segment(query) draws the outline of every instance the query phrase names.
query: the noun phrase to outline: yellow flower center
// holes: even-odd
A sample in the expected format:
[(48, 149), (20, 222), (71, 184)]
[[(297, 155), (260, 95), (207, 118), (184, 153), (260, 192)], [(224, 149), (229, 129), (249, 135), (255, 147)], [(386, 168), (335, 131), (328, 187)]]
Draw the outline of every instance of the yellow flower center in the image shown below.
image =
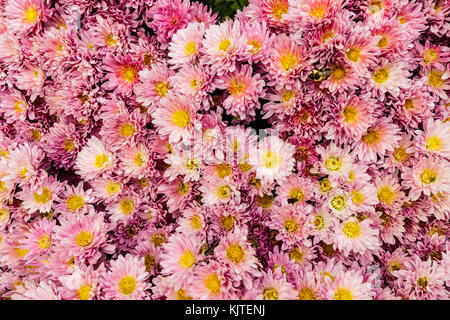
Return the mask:
[(346, 123), (357, 122), (355, 121), (359, 119), (359, 112), (357, 108), (353, 106), (349, 105), (345, 107), (345, 108), (343, 111), (344, 120)]
[(119, 290), (123, 295), (131, 295), (135, 290), (137, 286), (137, 279), (133, 276), (128, 275), (123, 277), (122, 277), (118, 284)]
[(169, 89), (169, 83), (162, 81), (155, 83), (154, 88), (157, 94), (161, 97), (165, 97), (167, 92)]
[(235, 220), (233, 216), (231, 215), (227, 215), (220, 218), (220, 224), (223, 229), (228, 231), (232, 229), (234, 225), (234, 220)]
[(437, 70), (432, 70), (428, 75), (428, 82), (432, 87), (437, 88), (441, 87), (444, 83), (444, 79), (442, 79), (443, 74), (441, 71)]
[(359, 205), (363, 203), (364, 201), (364, 195), (359, 191), (354, 191), (350, 194), (351, 196), (352, 202), (357, 205)]
[(387, 186), (383, 186), (379, 188), (377, 193), (378, 199), (382, 202), (387, 204), (391, 204), (394, 201), (395, 197), (395, 193)]
[(112, 195), (118, 192), (120, 188), (120, 184), (116, 182), (109, 182), (106, 187), (106, 190), (109, 195)]
[(385, 36), (381, 36), (383, 37), (378, 41), (377, 45), (380, 49), (387, 46), (388, 44), (388, 40)]
[(214, 273), (205, 278), (204, 283), (207, 289), (210, 290), (211, 293), (216, 294), (220, 293), (221, 285), (221, 283), (217, 275), (217, 274)]
[(145, 162), (144, 160), (144, 156), (141, 152), (137, 152), (134, 158), (134, 162), (138, 167), (142, 167)]
[(263, 165), (267, 168), (272, 169), (276, 168), (280, 163), (281, 161), (281, 157), (278, 153), (274, 153), (270, 151), (267, 151), (267, 152), (263, 157), (262, 161)]
[(261, 208), (266, 208), (266, 209), (271, 207), (273, 203), (274, 199), (274, 197), (270, 195), (266, 195), (266, 194), (261, 197), (259, 195), (257, 201), (258, 206), (263, 207)]
[(219, 47), (219, 51), (224, 51), (225, 53), (229, 47), (231, 43), (232, 42), (228, 39), (224, 39), (220, 42)]
[(349, 60), (353, 62), (357, 62), (360, 58), (361, 54), (361, 50), (359, 48), (351, 47), (346, 51), (346, 55)]
[(392, 273), (392, 271), (396, 271), (401, 270), (401, 266), (400, 262), (396, 261), (391, 261), (389, 264), (389, 269)]
[(369, 3), (368, 10), (370, 14), (373, 14), (378, 12), (381, 11), (382, 7), (382, 1), (378, 0), (374, 1), (372, 1)]
[(259, 40), (253, 39), (255, 40), (250, 40), (248, 41), (248, 45), (252, 46), (252, 49), (248, 52), (252, 53), (255, 53), (259, 51), (261, 47), (261, 44)]
[(195, 215), (190, 219), (190, 223), (192, 227), (196, 230), (198, 230), (202, 228), (202, 226), (201, 219), (199, 215)]
[(359, 237), (361, 233), (360, 227), (358, 223), (359, 222), (351, 221), (344, 224), (342, 230), (344, 234), (347, 238), (353, 239)]
[(25, 104), (21, 101), (17, 101), (14, 106), (14, 108), (18, 114), (22, 113), (23, 110), (21, 106)]
[(125, 123), (121, 125), (120, 124), (119, 130), (119, 134), (124, 138), (126, 138), (132, 136), (135, 132), (135, 127), (130, 123)]
[(30, 6), (25, 12), (25, 21), (26, 19), (27, 23), (32, 24), (36, 22), (38, 18), (38, 12), (34, 6)]
[(291, 191), (289, 193), (289, 199), (293, 199), (296, 201), (294, 202), (303, 201), (304, 197), (304, 193), (302, 189), (298, 187), (291, 189)]
[(288, 71), (295, 66), (300, 61), (291, 53), (286, 53), (280, 56), (280, 63), (282, 70), (284, 70), (286, 72)]
[(136, 69), (132, 66), (122, 66), (120, 72), (122, 79), (126, 82), (131, 83), (136, 81), (138, 77), (138, 73)]
[(49, 236), (48, 235), (44, 235), (38, 240), (39, 246), (42, 250), (44, 250), (50, 247), (51, 243), (51, 240)]
[(194, 158), (190, 158), (189, 160), (188, 158), (185, 165), (187, 169), (192, 170), (197, 170), (200, 164), (198, 160)]
[(95, 157), (95, 166), (98, 168), (103, 168), (109, 161), (109, 157), (105, 154), (100, 154)]
[(38, 141), (40, 140), (42, 135), (40, 131), (36, 129), (32, 129), (30, 130), (31, 136), (31, 137), (34, 141)]
[(217, 196), (221, 199), (225, 199), (231, 196), (231, 191), (230, 187), (225, 185), (226, 186), (220, 186), (217, 190)]
[(181, 128), (186, 128), (189, 124), (191, 120), (190, 116), (188, 112), (184, 110), (179, 110), (175, 112), (174, 112), (172, 116), (172, 123)]
[(93, 237), (92, 233), (86, 231), (82, 231), (76, 236), (75, 241), (78, 246), (83, 247), (89, 246), (92, 242), (93, 241)]
[(330, 202), (332, 206), (335, 210), (342, 210), (345, 206), (345, 199), (343, 195), (336, 195), (338, 196), (334, 196)]
[(196, 51), (196, 46), (195, 42), (191, 41), (187, 43), (185, 47), (185, 52), (186, 56), (190, 57), (191, 56), (195, 54), (196, 54), (197, 50)]
[(191, 268), (196, 262), (196, 257), (191, 251), (187, 250), (183, 252), (183, 253), (181, 256), (179, 261), (182, 266), (187, 269)]
[(439, 58), (439, 54), (436, 50), (432, 49), (428, 49), (423, 52), (423, 60), (425, 64), (433, 63), (434, 62)]
[(332, 68), (330, 72), (330, 77), (333, 81), (338, 82), (344, 79), (347, 73), (347, 72), (343, 66), (336, 66)]
[(329, 39), (330, 39), (334, 37), (334, 34), (332, 30), (327, 30), (327, 31), (323, 33), (322, 38), (322, 43), (324, 43)]
[(434, 151), (438, 151), (441, 149), (442, 145), (442, 139), (437, 136), (432, 136), (426, 139), (426, 149), (429, 150)]
[(228, 90), (231, 95), (236, 96), (240, 95), (241, 94), (245, 91), (246, 87), (246, 86), (245, 82), (240, 82), (236, 79), (238, 78), (233, 78), (230, 83)]
[(413, 100), (411, 99), (406, 99), (404, 104), (403, 106), (407, 111), (408, 109), (408, 111), (414, 107)]
[(274, 17), (278, 20), (279, 20), (283, 17), (281, 16), (285, 14), (288, 12), (289, 5), (287, 1), (279, 0), (277, 0), (273, 3), (272, 8), (272, 13)]
[(127, 215), (131, 214), (134, 209), (134, 201), (133, 201), (130, 199), (123, 199), (120, 203), (120, 210), (121, 210), (123, 214)]
[(263, 291), (263, 299), (266, 300), (278, 300), (279, 298), (279, 294), (277, 290), (275, 288), (271, 287), (272, 288), (265, 288)]
[(52, 194), (51, 190), (43, 186), (41, 194), (35, 193), (33, 194), (34, 198), (34, 199), (37, 203), (42, 204), (46, 203), (52, 198)]
[(374, 144), (378, 143), (381, 139), (381, 137), (379, 131), (380, 130), (373, 129), (372, 130), (368, 130), (366, 134), (362, 138), (363, 141), (368, 144)]
[(224, 178), (232, 173), (232, 169), (230, 165), (223, 163), (225, 164), (219, 164), (215, 166), (216, 171), (219, 177), (223, 179)]
[(342, 162), (341, 159), (335, 156), (331, 156), (325, 161), (325, 165), (327, 169), (331, 171), (335, 171), (339, 170), (342, 166)]
[(299, 291), (298, 298), (300, 300), (317, 300), (317, 297), (314, 291), (308, 287), (305, 287)]
[(286, 92), (285, 90), (281, 96), (281, 98), (282, 102), (286, 102), (290, 101), (294, 96), (295, 98), (295, 94), (294, 91), (290, 90), (286, 90)]
[(338, 288), (335, 292), (334, 296), (334, 300), (353, 300), (353, 296), (350, 290), (343, 288)]
[(403, 162), (409, 158), (410, 154), (406, 152), (406, 149), (402, 147), (401, 147), (394, 149), (393, 155), (396, 160), (400, 162)]
[(79, 300), (88, 300), (90, 296), (90, 292), (92, 288), (90, 285), (84, 285), (80, 287), (80, 288), (77, 292), (77, 293)]
[(417, 285), (423, 289), (427, 289), (426, 288), (428, 285), (429, 281), (427, 277), (420, 277), (417, 281)]
[(156, 257), (150, 254), (146, 254), (144, 258), (144, 262), (146, 269), (146, 271), (150, 271), (156, 264)]
[(385, 82), (389, 79), (390, 75), (389, 74), (389, 70), (386, 68), (381, 68), (377, 70), (372, 74), (372, 78), (376, 83), (381, 84)]
[(421, 182), (425, 184), (430, 184), (435, 182), (437, 177), (436, 172), (428, 169), (426, 169), (421, 173), (420, 178)]
[(243, 261), (245, 256), (245, 252), (240, 244), (232, 244), (227, 248), (226, 253), (226, 255), (227, 259), (234, 263), (239, 263)]
[(325, 178), (319, 181), (319, 187), (322, 192), (327, 192), (331, 190), (332, 188), (331, 183), (328, 178)]
[(74, 194), (74, 195), (69, 196), (66, 201), (67, 206), (69, 209), (70, 210), (74, 212), (84, 207), (85, 202), (83, 198), (83, 197)]
[(177, 191), (182, 195), (186, 194), (190, 189), (190, 185), (186, 183), (186, 184), (181, 181), (178, 185), (177, 187)]
[(66, 139), (63, 144), (64, 149), (68, 152), (73, 151), (75, 147), (74, 145), (74, 141), (70, 139)]
[(324, 228), (325, 226), (325, 220), (322, 216), (318, 215), (316, 215), (313, 222), (317, 229), (320, 230)]
[(21, 258), (22, 258), (27, 254), (29, 250), (27, 249), (15, 248), (14, 250), (17, 256)]
[(294, 260), (295, 262), (299, 263), (303, 260), (304, 254), (298, 247), (295, 247), (289, 251), (289, 256), (290, 260)]
[(112, 46), (118, 43), (117, 42), (116, 40), (115, 40), (113, 35), (111, 34), (107, 34), (105, 37), (105, 41), (107, 45), (108, 46)]
[(189, 296), (187, 296), (187, 294), (185, 290), (184, 289), (180, 289), (176, 292), (176, 296), (177, 300), (192, 300), (193, 298)]
[(153, 235), (152, 234), (151, 241), (156, 247), (160, 246), (164, 243), (165, 243), (167, 239), (166, 238), (164, 234), (157, 233)]
[(296, 222), (292, 219), (287, 219), (284, 223), (284, 228), (287, 232), (292, 233), (297, 231), (298, 230), (298, 226)]

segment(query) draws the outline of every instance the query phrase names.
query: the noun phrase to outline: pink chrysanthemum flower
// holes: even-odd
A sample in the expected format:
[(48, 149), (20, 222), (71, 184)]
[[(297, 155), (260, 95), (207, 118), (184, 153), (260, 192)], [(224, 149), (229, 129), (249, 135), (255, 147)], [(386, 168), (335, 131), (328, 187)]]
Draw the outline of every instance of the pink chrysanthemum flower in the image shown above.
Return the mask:
[(205, 33), (205, 38), (203, 42), (203, 51), (204, 55), (199, 62), (212, 66), (211, 67), (219, 77), (226, 72), (234, 72), (236, 65), (235, 61), (239, 59), (246, 53), (247, 45), (246, 40), (242, 33), (242, 28), (239, 21), (235, 21), (227, 20), (218, 25), (211, 25)]
[(194, 299), (207, 300), (221, 300), (230, 298), (228, 293), (231, 280), (226, 277), (226, 267), (217, 261), (212, 261), (208, 264), (203, 266), (196, 267), (190, 290), (194, 298)]
[(339, 92), (352, 89), (355, 87), (361, 77), (352, 67), (350, 64), (344, 61), (337, 60), (329, 63), (329, 76), (321, 82), (320, 87), (322, 89), (327, 89), (331, 93)]
[(297, 29), (301, 27), (312, 28), (316, 25), (326, 21), (332, 20), (341, 7), (342, 0), (307, 0), (300, 2), (293, 0), (289, 0), (290, 9), (286, 17), (288, 21), (294, 24)]
[(120, 160), (119, 166), (123, 173), (129, 176), (134, 177), (139, 179), (147, 176), (151, 171), (154, 164), (152, 154), (152, 150), (146, 145), (142, 143), (138, 143), (121, 149), (118, 156)]
[(146, 107), (150, 107), (148, 111), (152, 113), (159, 104), (159, 101), (167, 95), (170, 91), (172, 87), (170, 79), (174, 74), (173, 72), (168, 69), (167, 65), (154, 65), (151, 70), (145, 69), (139, 72), (139, 77), (140, 83), (135, 85), (134, 90), (135, 95), (136, 93), (136, 100), (141, 103)]
[(135, 214), (139, 209), (140, 200), (136, 194), (131, 193), (127, 192), (118, 197), (117, 201), (110, 203), (106, 209), (107, 213), (110, 214), (110, 219), (112, 223), (116, 223), (121, 222), (125, 223), (132, 219)]
[(76, 127), (73, 123), (57, 122), (49, 131), (47, 135), (44, 138), (46, 145), (46, 150), (49, 154), (50, 158), (54, 161), (55, 167), (68, 169), (73, 166), (78, 152), (80, 148), (80, 138), (76, 131)]
[(198, 181), (200, 178), (200, 174), (204, 165), (203, 164), (199, 154), (198, 153), (182, 152), (175, 152), (177, 153), (168, 154), (165, 162), (171, 166), (164, 171), (164, 177), (166, 177), (171, 181), (175, 180), (180, 175), (184, 177), (184, 182), (193, 181)]
[(437, 68), (432, 68), (427, 71), (424, 77), (426, 78), (428, 87), (438, 96), (443, 99), (447, 99), (448, 97), (447, 93), (450, 89), (450, 70), (447, 68), (441, 70)]
[(17, 91), (10, 93), (6, 92), (2, 92), (0, 99), (0, 114), (2, 114), (7, 123), (12, 123), (26, 120), (27, 116), (30, 112), (30, 118), (33, 119), (33, 113), (31, 112), (31, 106), (21, 94)]
[(250, 65), (244, 65), (233, 72), (225, 75), (217, 81), (217, 87), (220, 89), (226, 89), (230, 95), (222, 102), (224, 107), (228, 113), (245, 121), (248, 115), (255, 116), (255, 109), (259, 109), (260, 105), (258, 99), (260, 96), (264, 95), (264, 83), (259, 74), (254, 74), (252, 77), (253, 71)]
[(390, 63), (382, 60), (380, 65), (368, 74), (369, 81), (368, 82), (369, 86), (372, 87), (375, 91), (379, 92), (379, 96), (384, 97), (385, 93), (390, 93), (395, 96), (399, 94), (401, 88), (406, 88), (410, 85), (408, 78), (410, 75), (408, 71), (408, 67), (405, 63), (401, 61), (396, 63)]
[(329, 175), (330, 181), (334, 179), (347, 177), (349, 173), (349, 170), (353, 162), (353, 158), (350, 154), (350, 147), (346, 147), (343, 149), (339, 147), (333, 143), (332, 143), (325, 148), (322, 146), (318, 146), (316, 149), (317, 153), (321, 156), (321, 160), (318, 165), (318, 172)]
[(73, 273), (59, 277), (59, 279), (63, 285), (61, 295), (64, 299), (73, 300), (93, 300), (98, 297), (100, 291), (99, 280), (99, 273), (104, 272), (102, 264), (97, 270), (94, 270), (93, 266), (88, 266), (82, 265), (74, 269)]
[(170, 63), (176, 66), (180, 66), (187, 63), (193, 63), (198, 61), (198, 57), (202, 49), (202, 43), (203, 35), (205, 31), (205, 27), (203, 23), (198, 23), (194, 22), (189, 24), (186, 28), (180, 30), (175, 33), (169, 45), (169, 51)]
[(417, 136), (416, 143), (416, 147), (421, 151), (428, 154), (433, 155), (441, 156), (446, 158), (450, 156), (450, 122), (444, 122), (430, 118), (426, 120), (423, 124), (424, 131), (417, 130), (415, 133)]
[(206, 226), (206, 218), (204, 213), (202, 209), (196, 206), (191, 206), (193, 207), (188, 208), (183, 211), (182, 216), (178, 218), (178, 223), (179, 225), (176, 230), (178, 233), (195, 234), (200, 235), (204, 230)]
[(379, 48), (377, 47), (377, 43), (370, 35), (369, 31), (364, 28), (356, 28), (356, 29), (349, 39), (345, 42), (343, 50), (345, 54), (345, 58), (350, 65), (354, 68), (359, 75), (363, 75), (367, 72), (367, 68), (373, 64), (375, 59), (379, 53)]
[(57, 242), (57, 246), (61, 246), (70, 256), (75, 256), (78, 260), (83, 261), (87, 260), (90, 264), (95, 264), (101, 256), (102, 252), (112, 254), (115, 248), (111, 244), (107, 243), (107, 233), (110, 228), (104, 221), (104, 215), (98, 212), (96, 213), (92, 212), (87, 215), (76, 215), (66, 216), (66, 219), (61, 219), (61, 225), (55, 228), (55, 239)]
[(246, 228), (245, 227), (241, 229), (236, 229), (233, 233), (228, 233), (225, 237), (221, 239), (219, 244), (214, 251), (216, 256), (227, 264), (234, 275), (241, 279), (247, 277), (244, 275), (249, 273), (257, 276), (258, 272), (257, 270), (259, 264), (255, 254), (255, 250), (248, 241)]
[(111, 152), (107, 150), (103, 142), (94, 136), (87, 143), (78, 154), (77, 159), (75, 165), (77, 172), (80, 176), (86, 179), (92, 179), (112, 169), (116, 162), (116, 158)]
[(405, 268), (396, 272), (397, 278), (398, 276), (397, 284), (402, 292), (406, 293), (406, 297), (410, 299), (448, 299), (448, 292), (445, 288), (444, 284), (446, 274), (444, 273), (442, 268), (434, 261), (430, 259), (423, 261), (416, 255), (415, 255), (405, 262)]
[(194, 122), (197, 118), (196, 113), (199, 106), (191, 103), (192, 101), (186, 97), (171, 94), (160, 101), (160, 107), (153, 114), (153, 122), (162, 136), (168, 136), (170, 143), (176, 143), (182, 140), (186, 142), (192, 137), (194, 128)]
[(428, 39), (423, 46), (418, 40), (415, 44), (416, 49), (419, 53), (419, 57), (417, 58), (421, 65), (426, 68), (436, 67), (437, 69), (442, 70), (445, 68), (445, 64), (450, 54), (450, 50), (448, 47), (430, 44)]
[(275, 28), (284, 29), (288, 26), (288, 22), (286, 19), (286, 15), (289, 11), (290, 3), (289, 5), (289, 0), (249, 0), (249, 6), (245, 8), (245, 15), (253, 20), (258, 22), (262, 21), (270, 27)]
[(124, 181), (116, 177), (107, 176), (100, 178), (96, 178), (89, 182), (93, 189), (93, 195), (100, 200), (108, 203), (117, 199), (122, 193), (124, 189)]
[(39, 185), (35, 186), (27, 186), (23, 188), (22, 192), (18, 193), (17, 197), (23, 201), (22, 206), (26, 209), (31, 213), (37, 211), (44, 213), (49, 212), (52, 208), (54, 201), (57, 200), (62, 187), (62, 183), (57, 180), (54, 176), (48, 176), (43, 179)]
[(90, 208), (92, 208), (92, 205), (96, 198), (92, 194), (94, 190), (90, 189), (84, 190), (84, 183), (80, 182), (79, 184), (75, 186), (66, 184), (64, 192), (63, 190), (59, 196), (58, 202), (54, 209), (64, 213), (74, 214), (72, 213), (87, 213)]
[(289, 143), (283, 141), (279, 138), (275, 136), (269, 136), (259, 142), (257, 149), (251, 152), (248, 162), (250, 165), (255, 166), (257, 178), (272, 181), (283, 182), (293, 169), (294, 165), (294, 160), (293, 156), (294, 152), (294, 147)]
[(141, 300), (147, 297), (147, 293), (146, 291), (150, 286), (147, 280), (148, 276), (145, 266), (144, 259), (130, 254), (124, 255), (126, 256), (120, 255), (116, 260), (112, 260), (108, 272), (100, 275), (100, 284), (102, 292), (107, 300)]
[(108, 73), (105, 77), (106, 83), (102, 86), (108, 90), (114, 90), (114, 92), (128, 96), (132, 93), (134, 85), (136, 85), (139, 81), (139, 72), (142, 68), (142, 65), (138, 62), (134, 61), (131, 56), (122, 56), (116, 57), (109, 55), (106, 59), (104, 64), (104, 68)]
[(320, 296), (321, 288), (320, 283), (317, 278), (317, 275), (313, 271), (306, 269), (299, 269), (296, 274), (295, 290), (297, 294), (297, 300), (320, 300)]
[(210, 177), (207, 179), (203, 179), (202, 184), (198, 189), (202, 194), (202, 201), (207, 205), (223, 204), (228, 203), (233, 200), (239, 200), (239, 191), (237, 190), (236, 183), (230, 179), (215, 179)]
[(249, 56), (249, 61), (253, 61), (257, 62), (259, 61), (263, 61), (268, 58), (268, 51), (271, 46), (272, 37), (270, 37), (270, 33), (265, 22), (261, 23), (259, 22), (245, 23), (244, 26), (244, 30), (247, 42), (247, 46), (250, 47), (247, 51), (247, 53), (250, 57)]
[(348, 256), (350, 252), (361, 253), (367, 250), (376, 250), (379, 248), (380, 244), (378, 237), (379, 232), (380, 231), (371, 227), (372, 221), (368, 218), (362, 221), (359, 221), (355, 218), (349, 218), (335, 228), (334, 243), (333, 245), (335, 249), (342, 250)]
[(53, 232), (56, 225), (56, 220), (49, 221), (46, 217), (38, 220), (33, 223), (28, 231), (25, 235), (23, 239), (20, 240), (20, 250), (26, 250), (26, 255), (22, 258), (29, 262), (34, 259), (39, 257), (44, 259), (51, 249), (52, 245)]
[(179, 288), (180, 284), (184, 281), (192, 278), (195, 264), (201, 259), (203, 255), (198, 253), (201, 245), (200, 238), (189, 236), (185, 234), (175, 234), (162, 246), (163, 252), (161, 255), (161, 262), (162, 274), (170, 276), (171, 281), (175, 287)]
[(40, 94), (45, 82), (46, 77), (44, 73), (40, 67), (31, 65), (25, 65), (24, 67), (16, 71), (15, 75), (17, 87), (22, 90), (26, 90), (28, 94), (31, 94), (31, 101), (35, 99), (36, 96)]
[(412, 200), (417, 200), (422, 193), (427, 196), (436, 195), (439, 193), (444, 194), (450, 192), (450, 182), (448, 174), (450, 168), (447, 161), (442, 159), (422, 158), (410, 168), (405, 168), (402, 174), (403, 183), (401, 184), (406, 188), (411, 188), (407, 196)]
[(308, 179), (301, 177), (297, 174), (293, 174), (288, 177), (286, 181), (277, 188), (277, 198), (281, 203), (282, 205), (286, 205), (289, 203), (299, 203), (307, 201), (311, 199), (313, 195), (313, 183)]
[(350, 185), (348, 189), (348, 193), (351, 201), (351, 206), (354, 206), (358, 212), (362, 212), (367, 211), (365, 212), (375, 211), (374, 207), (378, 202), (377, 194), (376, 189), (373, 185), (369, 184), (364, 184), (356, 180), (356, 182)]
[(401, 190), (401, 187), (396, 177), (391, 175), (387, 175), (382, 178), (380, 177), (376, 177), (374, 184), (377, 189), (377, 195), (380, 204), (388, 208), (393, 209), (397, 209), (403, 204), (404, 198), (404, 194)]
[(326, 285), (324, 288), (323, 298), (329, 300), (370, 300), (374, 298), (375, 293), (372, 289), (372, 284), (369, 282), (365, 282), (363, 277), (361, 271), (350, 270), (346, 271), (340, 271), (332, 281), (329, 277), (325, 278)]
[(201, 66), (194, 66), (187, 64), (182, 67), (171, 79), (173, 82), (173, 90), (180, 94), (189, 96), (196, 100), (201, 102), (207, 110), (210, 103), (210, 95), (207, 93), (214, 91), (215, 85), (212, 81), (212, 77), (207, 69)]
[(100, 14), (95, 16), (96, 23), (93, 27), (90, 36), (92, 36), (91, 41), (87, 43), (88, 47), (93, 47), (98, 50), (99, 53), (104, 54), (108, 52), (112, 52), (116, 53), (122, 51), (126, 47), (127, 39), (129, 32), (126, 26), (120, 23), (115, 21), (110, 17), (102, 17)]
[(383, 157), (387, 151), (393, 151), (397, 147), (401, 137), (399, 134), (400, 131), (398, 126), (386, 119), (382, 118), (376, 122), (373, 126), (369, 127), (365, 134), (363, 134), (360, 140), (355, 144), (355, 152), (362, 161), (371, 162), (375, 162), (378, 156)]
[(306, 99), (303, 94), (303, 88), (300, 81), (296, 81), (291, 85), (277, 90), (273, 88), (266, 94), (265, 99), (270, 101), (263, 106), (263, 113), (264, 111), (263, 119), (267, 119), (275, 115), (280, 117), (284, 117), (286, 115), (291, 115), (295, 112), (297, 107), (303, 99)]
[(273, 272), (270, 269), (262, 276), (261, 281), (256, 299), (261, 300), (290, 300), (295, 299), (295, 292), (292, 284), (287, 281), (285, 277), (280, 270)]
[(308, 67), (306, 60), (306, 51), (305, 46), (298, 44), (290, 37), (285, 34), (279, 34), (274, 40), (271, 48), (269, 52), (269, 59), (265, 63), (271, 82), (267, 83), (270, 85), (275, 85), (275, 88), (281, 88), (286, 84), (291, 84), (295, 78), (301, 77), (302, 80), (305, 80), (304, 72)]
[(147, 16), (152, 19), (148, 26), (156, 31), (158, 40), (163, 44), (167, 44), (175, 33), (180, 29), (184, 28), (188, 23), (192, 21), (190, 3), (188, 0), (172, 0), (168, 1), (164, 0), (158, 0), (155, 4), (152, 9), (147, 11)]
[(42, 23), (46, 21), (50, 13), (47, 2), (43, 0), (8, 0), (4, 10), (4, 12), (7, 18), (6, 21), (8, 29), (16, 33), (22, 34), (31, 32), (36, 30), (39, 31), (41, 27)]
[(284, 250), (291, 247), (295, 244), (302, 244), (308, 246), (312, 245), (308, 239), (307, 239), (313, 228), (313, 218), (311, 214), (313, 207), (309, 205), (291, 205), (289, 204), (284, 207), (275, 208), (271, 210), (270, 220), (267, 221), (266, 225), (272, 229), (279, 231), (275, 239), (283, 242), (281, 249)]
[(379, 216), (379, 220), (381, 228), (380, 229), (380, 237), (383, 242), (394, 245), (396, 241), (396, 237), (401, 242), (403, 238), (403, 234), (406, 230), (404, 227), (404, 216), (397, 211), (389, 210), (383, 210)]
[(144, 241), (137, 244), (135, 249), (132, 250), (132, 253), (144, 259), (145, 268), (147, 273), (151, 276), (156, 274), (159, 270), (159, 265), (161, 250), (160, 246), (155, 246), (153, 242)]
[(131, 112), (124, 111), (119, 114), (110, 110), (108, 110), (102, 114), (103, 118), (103, 125), (100, 131), (100, 135), (104, 141), (108, 141), (108, 146), (113, 152), (127, 145), (130, 145), (136, 141), (142, 133), (142, 132), (147, 121), (146, 117), (138, 108)]
[(21, 186), (29, 183), (33, 185), (40, 181), (44, 174), (40, 166), (44, 158), (43, 150), (35, 144), (24, 143), (16, 147), (9, 153), (8, 158), (5, 162), (8, 170), (5, 174), (4, 179), (5, 183), (9, 182), (14, 184), (17, 183)]

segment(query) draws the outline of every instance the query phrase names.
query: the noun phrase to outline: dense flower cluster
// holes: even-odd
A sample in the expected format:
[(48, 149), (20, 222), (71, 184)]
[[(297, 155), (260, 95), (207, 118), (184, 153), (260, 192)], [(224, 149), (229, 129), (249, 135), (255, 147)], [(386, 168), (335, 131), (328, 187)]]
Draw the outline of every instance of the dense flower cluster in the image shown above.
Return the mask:
[(450, 62), (450, 0), (250, 0), (248, 6), (224, 22), (205, 5), (187, 0), (3, 0), (0, 5), (0, 297), (7, 299), (450, 299), (450, 124), (449, 119)]

